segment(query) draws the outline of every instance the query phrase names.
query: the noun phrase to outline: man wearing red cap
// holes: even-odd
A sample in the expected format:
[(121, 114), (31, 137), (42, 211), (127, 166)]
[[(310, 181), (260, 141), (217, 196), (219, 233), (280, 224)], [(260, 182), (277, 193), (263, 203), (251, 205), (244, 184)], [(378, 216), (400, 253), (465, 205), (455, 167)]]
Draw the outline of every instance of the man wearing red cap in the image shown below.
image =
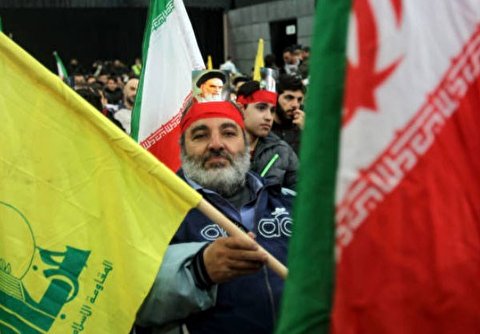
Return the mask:
[(207, 200), (245, 231), (251, 233), (256, 242), (228, 236), (221, 228), (195, 209), (188, 214), (169, 246), (155, 283), (137, 316), (137, 324), (150, 329), (149, 333), (165, 333), (165, 328), (175, 327), (175, 333), (179, 333), (178, 326), (188, 329), (188, 333), (272, 333), (274, 327), (284, 281), (265, 266), (266, 256), (258, 249), (257, 242), (282, 262), (286, 262), (287, 245), (293, 223), (290, 216), (293, 193), (274, 185), (265, 185), (260, 178), (249, 172), (249, 152), (242, 114), (232, 102), (194, 103), (180, 124), (181, 132), (182, 169), (178, 174), (183, 178)]

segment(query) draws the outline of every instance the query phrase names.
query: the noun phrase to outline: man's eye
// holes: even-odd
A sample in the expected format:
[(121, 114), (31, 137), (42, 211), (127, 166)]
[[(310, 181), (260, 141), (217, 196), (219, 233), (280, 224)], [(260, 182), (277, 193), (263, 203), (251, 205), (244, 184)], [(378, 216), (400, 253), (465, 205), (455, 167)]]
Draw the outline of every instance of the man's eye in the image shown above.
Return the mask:
[(202, 133), (197, 133), (199, 134), (196, 134), (192, 136), (192, 140), (197, 140), (202, 139), (206, 137), (206, 134)]
[(224, 132), (224, 136), (227, 137), (235, 137), (237, 135), (236, 132), (232, 131), (226, 131), (228, 132)]

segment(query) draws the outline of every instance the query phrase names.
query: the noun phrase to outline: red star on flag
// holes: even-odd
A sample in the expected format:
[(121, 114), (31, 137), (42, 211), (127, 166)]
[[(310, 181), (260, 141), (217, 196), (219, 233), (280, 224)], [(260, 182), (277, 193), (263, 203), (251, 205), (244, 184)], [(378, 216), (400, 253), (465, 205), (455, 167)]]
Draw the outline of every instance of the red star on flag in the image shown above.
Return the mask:
[[(372, 112), (377, 112), (377, 106), (375, 96), (375, 92), (394, 71), (401, 61), (401, 59), (399, 59), (380, 71), (376, 71), (375, 66), (377, 61), (378, 45), (379, 47), (376, 22), (368, 0), (357, 0), (354, 5), (354, 10), (357, 20), (358, 63), (354, 64), (349, 59), (347, 67), (347, 76), (345, 106), (345, 112), (343, 116), (343, 125), (345, 125), (353, 118), (360, 108), (364, 108)], [(401, 0), (391, 0), (397, 22), (399, 24), (401, 17)]]

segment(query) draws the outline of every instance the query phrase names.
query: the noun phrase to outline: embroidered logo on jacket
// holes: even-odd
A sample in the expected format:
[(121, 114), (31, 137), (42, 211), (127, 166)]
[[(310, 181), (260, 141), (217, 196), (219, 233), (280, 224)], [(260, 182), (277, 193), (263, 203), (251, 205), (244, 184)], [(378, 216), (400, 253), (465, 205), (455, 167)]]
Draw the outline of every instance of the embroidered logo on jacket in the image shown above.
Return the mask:
[(215, 224), (211, 224), (206, 226), (200, 231), (201, 235), (204, 239), (209, 241), (213, 241), (220, 237), (224, 237), (228, 235), (227, 234), (226, 231), (222, 229), (222, 228)]
[(264, 218), (259, 221), (258, 226), (258, 231), (263, 237), (268, 238), (277, 238), (283, 236), (291, 237), (292, 228), (292, 220), (288, 211), (284, 208), (276, 208), (271, 214), (273, 218)]

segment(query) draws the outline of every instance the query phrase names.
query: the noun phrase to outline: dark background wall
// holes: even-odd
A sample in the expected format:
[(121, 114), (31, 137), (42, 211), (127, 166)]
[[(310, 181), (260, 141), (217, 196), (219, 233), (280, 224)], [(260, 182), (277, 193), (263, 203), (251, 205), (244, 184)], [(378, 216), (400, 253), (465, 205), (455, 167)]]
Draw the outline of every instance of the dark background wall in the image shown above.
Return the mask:
[[(310, 46), (314, 18), (315, 0), (280, 0), (276, 1), (260, 3), (235, 9), (228, 10), (228, 28), (229, 42), (228, 49), (236, 62), (237, 67), (245, 73), (250, 73), (253, 66), (256, 53), (258, 46), (258, 38), (264, 39), (264, 54), (274, 53), (276, 56), (278, 66), (283, 66), (282, 52), (285, 47), (294, 44), (299, 44), (303, 46)], [(295, 26), (295, 32), (292, 34), (287, 34), (286, 29), (287, 24)], [(240, 1), (241, 0), (237, 0), (237, 5)]]
[[(14, 40), (48, 68), (55, 71), (55, 64), (52, 52), (56, 50), (64, 62), (68, 63), (71, 58), (77, 58), (83, 66), (88, 67), (97, 59), (108, 60), (119, 59), (129, 64), (133, 63), (134, 58), (141, 55), (143, 37), (147, 13), (147, 7), (136, 7), (128, 8), (4, 8), (0, 9), (4, 33), (11, 36)], [(205, 60), (208, 54), (212, 55), (216, 67), (224, 60), (223, 43), (223, 9), (186, 7), (202, 54)]]

